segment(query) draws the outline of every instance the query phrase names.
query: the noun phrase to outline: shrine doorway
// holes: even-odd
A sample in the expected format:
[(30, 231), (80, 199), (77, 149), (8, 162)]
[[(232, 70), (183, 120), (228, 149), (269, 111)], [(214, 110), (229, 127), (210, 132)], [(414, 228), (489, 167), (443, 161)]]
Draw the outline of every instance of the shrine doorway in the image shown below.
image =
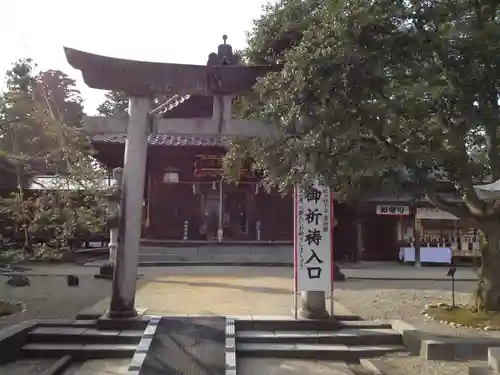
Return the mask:
[(217, 240), (217, 232), (219, 228), (219, 221), (221, 209), (221, 203), (220, 196), (219, 192), (215, 191), (207, 191), (202, 193), (201, 206), (202, 218), (201, 222), (200, 233), (204, 236), (206, 240)]
[(363, 247), (362, 260), (375, 261), (394, 261), (398, 260), (398, 255), (399, 251), (397, 241), (397, 227), (398, 217), (394, 216), (384, 216), (373, 214), (368, 214), (363, 219)]
[(249, 227), (247, 210), (247, 197), (244, 191), (236, 189), (227, 189), (227, 192), (213, 191), (207, 191), (202, 194), (202, 219), (200, 231), (206, 240), (218, 240), (218, 229), (222, 224), (223, 234), (223, 240), (248, 240)]
[(245, 240), (249, 239), (248, 207), (247, 206), (247, 196), (245, 190), (236, 188), (229, 191), (225, 194), (224, 211), (225, 216), (224, 219), (224, 237), (229, 240)]

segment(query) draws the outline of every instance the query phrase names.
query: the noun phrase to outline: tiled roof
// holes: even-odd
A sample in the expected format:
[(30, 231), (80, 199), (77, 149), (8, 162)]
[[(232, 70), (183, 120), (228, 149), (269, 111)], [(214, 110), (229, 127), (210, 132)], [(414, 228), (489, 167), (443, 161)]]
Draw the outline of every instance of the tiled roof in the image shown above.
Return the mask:
[[(202, 136), (171, 135), (164, 134), (160, 134), (158, 135), (150, 135), (148, 138), (149, 145), (156, 146), (216, 146), (223, 147), (224, 143), (222, 139), (218, 137)], [(102, 133), (102, 134), (91, 135), (91, 143), (104, 143), (121, 144), (125, 143), (126, 138), (126, 134), (122, 133)]]

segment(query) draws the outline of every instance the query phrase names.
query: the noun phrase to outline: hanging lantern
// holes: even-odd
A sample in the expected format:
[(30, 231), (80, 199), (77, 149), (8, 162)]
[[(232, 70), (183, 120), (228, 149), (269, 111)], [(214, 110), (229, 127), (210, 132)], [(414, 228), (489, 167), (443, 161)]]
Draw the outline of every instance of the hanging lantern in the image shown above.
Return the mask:
[(212, 184), (212, 189), (215, 190), (216, 190), (216, 184), (215, 180)]
[(197, 193), (197, 185), (195, 184), (194, 183), (192, 187), (193, 193), (193, 195), (196, 195)]

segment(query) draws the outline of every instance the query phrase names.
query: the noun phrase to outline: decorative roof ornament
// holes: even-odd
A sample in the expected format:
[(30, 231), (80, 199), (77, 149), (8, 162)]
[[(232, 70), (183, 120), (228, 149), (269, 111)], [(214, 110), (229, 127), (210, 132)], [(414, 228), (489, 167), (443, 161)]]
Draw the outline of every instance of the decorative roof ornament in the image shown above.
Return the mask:
[(238, 56), (233, 53), (232, 45), (226, 43), (228, 38), (227, 35), (222, 35), (223, 43), (218, 46), (218, 53), (213, 52), (209, 55), (208, 59), (207, 66), (228, 65), (240, 65), (240, 61)]

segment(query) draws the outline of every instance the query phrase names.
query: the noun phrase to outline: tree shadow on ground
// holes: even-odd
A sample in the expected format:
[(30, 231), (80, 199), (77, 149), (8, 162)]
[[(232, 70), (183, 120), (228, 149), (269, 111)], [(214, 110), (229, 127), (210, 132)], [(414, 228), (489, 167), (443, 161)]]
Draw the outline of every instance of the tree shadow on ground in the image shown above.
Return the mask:
[(196, 287), (208, 287), (223, 288), (243, 291), (253, 293), (278, 294), (289, 294), (293, 292), (293, 284), (290, 285), (290, 289), (284, 288), (279, 288), (267, 286), (248, 286), (229, 284), (217, 282), (196, 282), (188, 281), (170, 280), (152, 279), (148, 282), (154, 283), (171, 284), (186, 285)]
[[(349, 280), (341, 282), (334, 282), (334, 289), (343, 290), (359, 291), (368, 290), (423, 290), (436, 290), (451, 293), (452, 286), (451, 281), (403, 280)], [(253, 293), (276, 294), (289, 294), (293, 292), (293, 280), (290, 278), (290, 287), (286, 288), (269, 286), (260, 286), (238, 285), (227, 283), (207, 281), (198, 281), (164, 280), (152, 278), (146, 281), (153, 283), (186, 285), (194, 287), (210, 287), (230, 289)], [(473, 291), (476, 285), (475, 281), (461, 281), (455, 283), (455, 291), (458, 293), (468, 293)]]

